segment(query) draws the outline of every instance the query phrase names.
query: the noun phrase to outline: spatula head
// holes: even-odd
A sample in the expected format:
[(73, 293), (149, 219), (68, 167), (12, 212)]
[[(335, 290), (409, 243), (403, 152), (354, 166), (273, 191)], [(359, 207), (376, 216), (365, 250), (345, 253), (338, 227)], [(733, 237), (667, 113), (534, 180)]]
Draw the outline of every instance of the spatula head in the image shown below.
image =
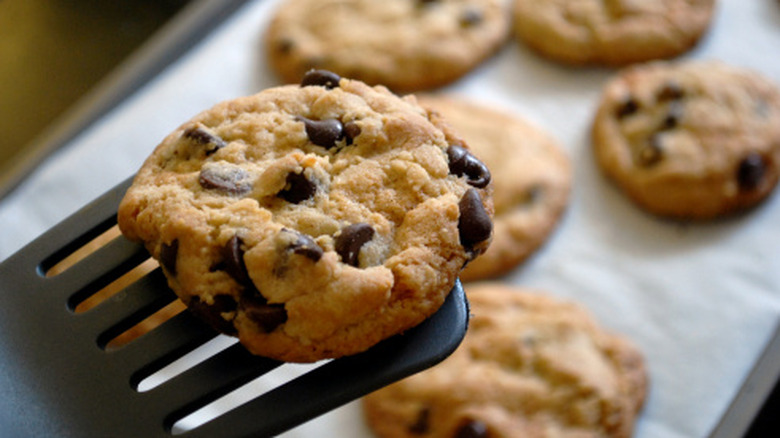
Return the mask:
[[(127, 180), (25, 247), (0, 265), (0, 392), (0, 427), (7, 436), (140, 437), (170, 436), (175, 422), (284, 363), (249, 354), (241, 345), (235, 344), (148, 391), (140, 391), (137, 386), (142, 380), (218, 335), (215, 331), (187, 312), (182, 312), (150, 332), (120, 348), (107, 349), (108, 342), (176, 299), (158, 268), (87, 312), (73, 312), (77, 305), (149, 258), (146, 249), (119, 236), (57, 276), (44, 275), (55, 263), (116, 224), (116, 208), (131, 180)], [(469, 309), (461, 285), (457, 282), (441, 309), (425, 322), (403, 334), (387, 339), (364, 353), (326, 362), (318, 367), (186, 433), (186, 437), (272, 436), (394, 381), (434, 365), (454, 351), (465, 334)]]

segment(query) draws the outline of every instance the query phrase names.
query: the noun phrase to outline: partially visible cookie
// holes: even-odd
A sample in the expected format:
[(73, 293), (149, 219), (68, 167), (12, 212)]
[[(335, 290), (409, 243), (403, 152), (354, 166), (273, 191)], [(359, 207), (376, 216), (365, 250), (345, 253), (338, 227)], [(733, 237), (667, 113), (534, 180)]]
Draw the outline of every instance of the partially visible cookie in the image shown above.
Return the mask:
[(469, 263), (461, 274), (461, 279), (467, 281), (496, 277), (509, 271), (524, 261), (544, 243), (555, 228), (568, 202), (571, 184), (571, 166), (568, 158), (555, 140), (548, 134), (517, 116), (460, 98), (432, 95), (418, 96), (420, 104), (437, 112), (463, 136), (474, 154), (489, 167), (494, 185), (494, 237), (490, 247), (485, 254)]
[(538, 52), (552, 59), (571, 64), (590, 64), (615, 66), (644, 61), (670, 58), (681, 54), (692, 48), (709, 27), (715, 7), (715, 0), (550, 0), (546, 1), (530, 0), (514, 0), (514, 30), (519, 39)]
[(508, 3), (502, 0), (287, 0), (278, 9), (265, 35), (267, 55), (273, 68), (286, 83), (297, 83), (306, 71), (313, 68), (329, 70), (373, 85), (382, 84), (399, 93), (433, 88), (447, 84), (466, 74), (495, 52), (509, 37)]
[(402, 99), (382, 87), (373, 87), (323, 71), (311, 71), (300, 84), (270, 88), (255, 95), (224, 102), (192, 118), (164, 139), (142, 166), (119, 206), (118, 223), (126, 238), (143, 242), (161, 265), (172, 289), (191, 310), (222, 332), (236, 336), (253, 353), (286, 361), (307, 362), (357, 353), (424, 320), (441, 306), (465, 263), (485, 251), (492, 237), (492, 187), (486, 167), (473, 157), (466, 163), (450, 160), (451, 148), (466, 144), (434, 115), (417, 105), (413, 96)]
[(363, 407), (369, 425), (382, 438), (445, 438), (455, 437), (486, 438), (515, 437), (519, 438), (598, 437), (626, 438), (631, 436), (635, 420), (646, 396), (647, 376), (642, 355), (630, 342), (601, 328), (584, 308), (539, 293), (494, 283), (468, 285), (466, 292), (471, 304), (472, 319), (464, 341), (454, 354), (437, 366), (372, 393), (364, 398)]
[(659, 62), (631, 67), (620, 72), (605, 87), (593, 125), (592, 136), (595, 154), (601, 169), (621, 187), (638, 205), (655, 214), (681, 219), (708, 219), (744, 210), (760, 202), (772, 192), (777, 183), (780, 163), (780, 93), (776, 85), (757, 73), (716, 62), (697, 61), (680, 63)]

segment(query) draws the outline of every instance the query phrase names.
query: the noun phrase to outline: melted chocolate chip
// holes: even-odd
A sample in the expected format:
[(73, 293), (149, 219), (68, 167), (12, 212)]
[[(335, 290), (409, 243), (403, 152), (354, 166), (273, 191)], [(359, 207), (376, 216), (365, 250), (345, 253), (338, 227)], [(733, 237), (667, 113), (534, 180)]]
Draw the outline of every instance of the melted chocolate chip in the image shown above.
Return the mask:
[(765, 177), (766, 169), (766, 163), (763, 157), (754, 151), (745, 156), (739, 164), (737, 172), (737, 180), (741, 190), (748, 191), (755, 189), (759, 186)]
[(486, 424), (481, 421), (477, 420), (468, 420), (461, 424), (458, 428), (455, 433), (454, 438), (489, 438), (489, 431)]
[(245, 314), (260, 327), (261, 327), (264, 332), (269, 333), (279, 326), (287, 321), (287, 313), (283, 305), (277, 304), (268, 304), (268, 305), (245, 307), (244, 310)]
[(344, 128), (341, 122), (337, 119), (313, 120), (298, 115), (297, 120), (304, 123), (306, 132), (310, 141), (316, 145), (329, 149), (335, 146), (336, 142), (344, 138)]
[(661, 129), (664, 130), (673, 129), (678, 126), (679, 122), (683, 116), (684, 108), (682, 102), (675, 100), (670, 103), (668, 109), (667, 113), (662, 122)]
[(329, 90), (338, 87), (341, 77), (335, 73), (325, 70), (319, 69), (311, 69), (304, 76), (301, 83), (301, 87), (310, 86), (322, 86)]
[(353, 266), (357, 267), (359, 263), (359, 253), (362, 246), (373, 238), (375, 231), (368, 223), (356, 223), (345, 227), (335, 239), (335, 250), (341, 256), (342, 262)]
[(175, 239), (169, 244), (162, 243), (160, 250), (160, 258), (159, 262), (169, 273), (173, 275), (177, 275), (177, 260), (179, 245), (178, 239)]
[(482, 22), (484, 18), (483, 14), (480, 10), (473, 8), (466, 8), (461, 14), (459, 20), (459, 24), (464, 28), (475, 26)]
[(430, 410), (428, 407), (424, 407), (419, 411), (415, 422), (408, 427), (408, 431), (412, 434), (419, 435), (423, 435), (429, 432), (430, 424)]
[(323, 249), (309, 236), (304, 234), (298, 233), (298, 237), (296, 241), (290, 245), (290, 249), (296, 254), (301, 255), (310, 259), (315, 262), (319, 261), (324, 253)]
[(286, 187), (276, 195), (289, 202), (295, 204), (297, 204), (310, 198), (316, 193), (316, 185), (307, 179), (303, 173), (297, 173), (291, 172), (286, 179)]
[(257, 288), (252, 287), (250, 288), (245, 288), (241, 293), (241, 299), (242, 307), (251, 307), (264, 306), (268, 303), (266, 298), (261, 294)]
[(244, 254), (242, 247), (243, 242), (239, 237), (234, 235), (231, 239), (229, 239), (221, 250), (221, 255), (223, 259), (223, 270), (227, 273), (240, 284), (245, 285), (252, 283), (250, 278), (243, 258)]
[(461, 244), (466, 248), (471, 248), (477, 244), (484, 241), (490, 237), (492, 230), (492, 222), (490, 217), (484, 208), (479, 193), (474, 189), (470, 188), (464, 194), (459, 203), (460, 216), (458, 226)]
[(615, 110), (615, 114), (618, 119), (621, 119), (635, 113), (639, 110), (639, 104), (636, 99), (629, 95), (623, 98), (619, 103)]
[(226, 146), (226, 142), (224, 140), (200, 127), (196, 126), (187, 129), (183, 132), (182, 136), (202, 145), (207, 146), (206, 151), (207, 156)]
[(491, 175), (487, 166), (474, 156), (466, 149), (458, 145), (452, 145), (448, 147), (447, 152), (450, 173), (459, 176), (467, 176), (469, 185), (479, 188), (483, 188), (487, 186), (491, 179)]
[(663, 149), (660, 135), (656, 134), (649, 138), (647, 142), (640, 148), (637, 154), (637, 164), (643, 167), (649, 167), (660, 162), (663, 157)]
[(659, 101), (678, 100), (684, 97), (685, 92), (682, 86), (678, 83), (674, 81), (667, 81), (664, 85), (658, 92), (657, 96), (657, 100)]
[(344, 124), (344, 132), (345, 140), (347, 145), (351, 145), (356, 137), (360, 135), (362, 130), (356, 122), (352, 121)]
[(198, 317), (220, 332), (230, 335), (235, 335), (237, 332), (231, 321), (226, 320), (221, 314), (233, 312), (237, 309), (237, 304), (234, 298), (229, 295), (215, 295), (213, 298), (213, 304), (210, 305), (205, 303), (198, 297), (194, 296), (189, 300), (188, 305), (189, 310)]
[(255, 288), (247, 288), (242, 292), (241, 301), (241, 309), (247, 317), (256, 323), (263, 331), (267, 333), (272, 331), (287, 320), (287, 314), (283, 304), (269, 304), (266, 298)]
[(249, 174), (241, 168), (233, 166), (227, 166), (216, 165), (212, 166), (204, 166), (199, 175), (199, 183), (205, 189), (219, 191), (232, 194), (241, 195), (246, 193), (251, 190), (251, 186), (247, 181)]

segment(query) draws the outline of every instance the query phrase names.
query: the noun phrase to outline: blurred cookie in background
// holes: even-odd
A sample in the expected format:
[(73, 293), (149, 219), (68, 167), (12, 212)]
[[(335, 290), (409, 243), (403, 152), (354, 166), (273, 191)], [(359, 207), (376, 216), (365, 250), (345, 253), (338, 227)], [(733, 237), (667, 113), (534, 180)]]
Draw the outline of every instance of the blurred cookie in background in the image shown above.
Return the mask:
[(555, 139), (539, 128), (517, 116), (475, 102), (452, 96), (434, 95), (419, 95), (418, 100), (422, 106), (437, 112), (467, 141), (469, 149), (490, 168), (494, 189), (494, 237), (491, 245), (485, 254), (469, 263), (461, 274), (461, 280), (468, 281), (496, 277), (506, 273), (519, 265), (544, 244), (556, 228), (568, 203), (571, 189), (572, 171), (569, 160)]
[(636, 419), (646, 396), (648, 378), (642, 355), (634, 345), (623, 337), (607, 332), (580, 305), (553, 298), (542, 293), (495, 283), (477, 283), (465, 286), (473, 316), (464, 341), (454, 354), (438, 365), (366, 396), (362, 402), (368, 425), (382, 438), (478, 437), (491, 438), (505, 437), (530, 438), (565, 437), (628, 437), (632, 435)]
[(272, 67), (284, 82), (296, 84), (309, 69), (324, 69), (374, 85), (384, 85), (398, 93), (428, 89), (448, 84), (469, 72), (499, 49), (509, 39), (510, 19), (507, 1), (500, 0), (287, 0), (279, 6), (266, 34), (266, 51)]
[(715, 8), (715, 0), (668, 0), (646, 1), (624, 0), (551, 0), (547, 1), (527, 0), (514, 0), (514, 30), (519, 40), (539, 53), (551, 59), (570, 64), (585, 64), (617, 66), (638, 62), (675, 57), (693, 48), (710, 26)]
[(675, 63), (658, 62), (629, 67), (620, 72), (605, 86), (592, 129), (593, 146), (598, 163), (605, 174), (642, 208), (658, 215), (679, 219), (703, 220), (742, 211), (759, 203), (769, 195), (777, 184), (780, 161), (780, 92), (775, 84), (755, 72), (714, 61), (692, 61)]

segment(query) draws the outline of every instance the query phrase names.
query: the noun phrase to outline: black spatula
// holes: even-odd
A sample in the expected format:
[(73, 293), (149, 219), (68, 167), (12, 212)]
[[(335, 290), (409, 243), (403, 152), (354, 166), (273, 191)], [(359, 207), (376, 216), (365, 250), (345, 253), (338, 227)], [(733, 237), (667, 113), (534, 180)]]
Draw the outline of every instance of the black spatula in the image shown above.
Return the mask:
[[(171, 436), (176, 421), (283, 364), (250, 354), (237, 343), (147, 392), (136, 389), (142, 380), (218, 335), (188, 312), (182, 312), (150, 332), (118, 349), (105, 348), (110, 340), (176, 299), (158, 268), (89, 311), (74, 313), (75, 306), (148, 258), (146, 249), (119, 236), (57, 276), (47, 277), (44, 272), (60, 260), (116, 224), (116, 208), (131, 180), (127, 180), (25, 247), (0, 265), (0, 435), (11, 437), (150, 437)], [(458, 281), (441, 309), (425, 322), (403, 334), (386, 340), (363, 353), (328, 362), (196, 428), (181, 433), (183, 437), (234, 437), (275, 435), (385, 385), (438, 363), (450, 354), (462, 340), (468, 321), (468, 307), (461, 285)]]

